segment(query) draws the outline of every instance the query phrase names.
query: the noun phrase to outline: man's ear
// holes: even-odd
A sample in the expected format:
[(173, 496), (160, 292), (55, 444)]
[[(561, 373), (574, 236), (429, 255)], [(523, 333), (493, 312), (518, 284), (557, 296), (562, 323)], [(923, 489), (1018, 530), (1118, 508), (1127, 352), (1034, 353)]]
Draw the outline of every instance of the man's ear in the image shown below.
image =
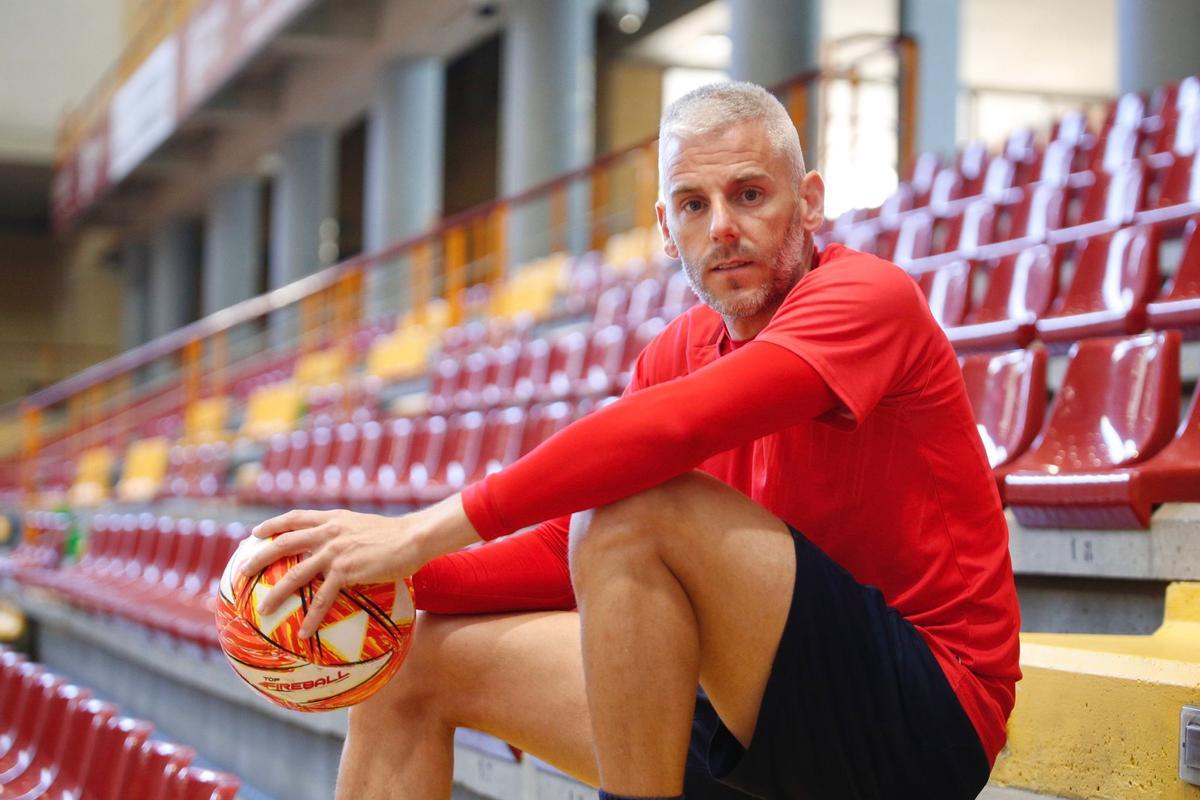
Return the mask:
[(803, 227), (810, 232), (816, 232), (824, 222), (824, 198), (825, 190), (823, 179), (817, 171), (808, 171), (800, 182), (800, 199), (803, 205), (801, 218)]
[(671, 234), (667, 224), (665, 204), (661, 202), (657, 202), (655, 208), (658, 223), (663, 242), (663, 248), (666, 255), (672, 259), (676, 259), (680, 258), (678, 248)]

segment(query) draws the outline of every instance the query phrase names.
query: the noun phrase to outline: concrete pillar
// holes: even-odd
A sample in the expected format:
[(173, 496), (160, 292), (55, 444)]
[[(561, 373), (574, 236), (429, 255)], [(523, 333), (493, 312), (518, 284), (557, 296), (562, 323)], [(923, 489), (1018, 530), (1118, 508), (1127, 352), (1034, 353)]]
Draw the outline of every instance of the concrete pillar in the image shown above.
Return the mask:
[[(735, 80), (749, 81), (769, 88), (820, 65), (821, 12), (822, 0), (730, 0), (730, 35), (732, 44), (731, 75)], [(802, 143), (806, 143), (806, 162), (814, 167), (819, 125), (819, 98), (810, 93), (808, 114), (804, 130), (800, 131)]]
[(277, 288), (312, 273), (336, 260), (336, 251), (322, 250), (322, 244), (336, 237), (322, 237), (322, 225), (328, 226), (335, 218), (336, 159), (337, 143), (333, 131), (311, 129), (291, 133), (281, 145), (278, 171), (274, 180), (269, 249), (269, 287)]
[[(364, 179), (364, 250), (369, 253), (428, 229), (438, 221), (442, 212), (444, 141), (445, 68), (439, 59), (398, 59), (385, 67), (368, 117)], [(397, 309), (400, 303), (401, 277), (398, 266), (375, 267), (367, 274), (366, 295), (368, 316)]]
[(148, 338), (149, 327), (147, 293), (148, 259), (147, 247), (142, 242), (127, 242), (120, 249), (120, 263), (122, 286), (121, 350), (129, 350), (145, 342)]
[[(502, 53), (500, 187), (501, 195), (512, 195), (566, 171), (586, 165), (594, 158), (596, 0), (516, 0), (510, 6)], [(549, 251), (550, 203), (541, 202), (513, 211), (509, 239), (510, 258), (514, 263)], [(572, 224), (571, 249), (586, 248), (589, 188), (581, 181), (571, 190), (568, 213)]]
[(1164, 83), (1200, 73), (1200, 49), (1196, 45), (1200, 32), (1200, 3), (1195, 0), (1117, 0), (1118, 59), (1118, 91), (1122, 93), (1152, 90)]
[(961, 34), (960, 0), (900, 0), (900, 31), (915, 38), (918, 42), (920, 62), (917, 91), (916, 150), (920, 152), (954, 153), (958, 145), (958, 96), (960, 84), (959, 50)]
[(211, 197), (204, 232), (204, 255), (201, 314), (207, 315), (256, 295), (260, 265), (260, 221), (261, 183), (257, 177), (245, 176), (229, 180), (218, 186)]
[(149, 339), (158, 338), (192, 321), (195, 307), (194, 298), (195, 279), (200, 260), (200, 238), (198, 225), (191, 220), (177, 218), (165, 222), (154, 235), (151, 243), (147, 298), (149, 303)]

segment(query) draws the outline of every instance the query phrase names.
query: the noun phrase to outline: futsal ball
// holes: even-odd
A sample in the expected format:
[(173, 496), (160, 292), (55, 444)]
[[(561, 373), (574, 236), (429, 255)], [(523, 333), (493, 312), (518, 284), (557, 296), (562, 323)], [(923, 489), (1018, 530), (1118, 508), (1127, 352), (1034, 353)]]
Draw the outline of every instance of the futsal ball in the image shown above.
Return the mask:
[(215, 607), (219, 642), (233, 669), (245, 682), (276, 704), (299, 711), (323, 711), (360, 703), (384, 685), (398, 669), (408, 651), (415, 616), (411, 580), (343, 587), (317, 631), (306, 640), (298, 637), (303, 618), (321, 584), (319, 578), (287, 597), (279, 608), (269, 614), (258, 613), (259, 602), (283, 575), (302, 559), (290, 555), (271, 564), (255, 575), (240, 575), (239, 566), (268, 540), (250, 537), (241, 542), (223, 571)]

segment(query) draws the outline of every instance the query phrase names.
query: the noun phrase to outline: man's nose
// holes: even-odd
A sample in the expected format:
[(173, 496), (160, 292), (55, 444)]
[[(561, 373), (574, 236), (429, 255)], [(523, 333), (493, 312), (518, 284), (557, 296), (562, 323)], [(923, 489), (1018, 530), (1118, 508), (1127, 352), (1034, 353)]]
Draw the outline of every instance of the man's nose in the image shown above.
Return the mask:
[(725, 202), (717, 201), (711, 206), (710, 235), (714, 242), (720, 244), (735, 242), (740, 236), (740, 232), (733, 214)]

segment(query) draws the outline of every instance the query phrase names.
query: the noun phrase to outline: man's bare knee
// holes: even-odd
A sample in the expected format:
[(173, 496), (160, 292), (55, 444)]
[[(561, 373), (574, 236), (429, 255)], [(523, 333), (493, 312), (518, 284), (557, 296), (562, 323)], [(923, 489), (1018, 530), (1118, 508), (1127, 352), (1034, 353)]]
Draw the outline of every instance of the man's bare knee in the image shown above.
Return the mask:
[(455, 618), (419, 612), (413, 632), (412, 646), (402, 666), (385, 686), (361, 703), (349, 709), (349, 725), (357, 727), (372, 727), (378, 724), (391, 725), (398, 719), (412, 720), (422, 718), (441, 722), (445, 714), (443, 699), (451, 693), (444, 684), (444, 672), (438, 665), (446, 637), (455, 626)]
[(660, 557), (658, 542), (662, 536), (678, 536), (681, 529), (687, 527), (691, 503), (688, 499), (705, 490), (707, 478), (699, 473), (689, 472), (646, 490), (602, 507), (573, 515), (570, 529), (569, 554), (571, 573), (578, 590), (596, 565), (614, 560), (633, 561)]

